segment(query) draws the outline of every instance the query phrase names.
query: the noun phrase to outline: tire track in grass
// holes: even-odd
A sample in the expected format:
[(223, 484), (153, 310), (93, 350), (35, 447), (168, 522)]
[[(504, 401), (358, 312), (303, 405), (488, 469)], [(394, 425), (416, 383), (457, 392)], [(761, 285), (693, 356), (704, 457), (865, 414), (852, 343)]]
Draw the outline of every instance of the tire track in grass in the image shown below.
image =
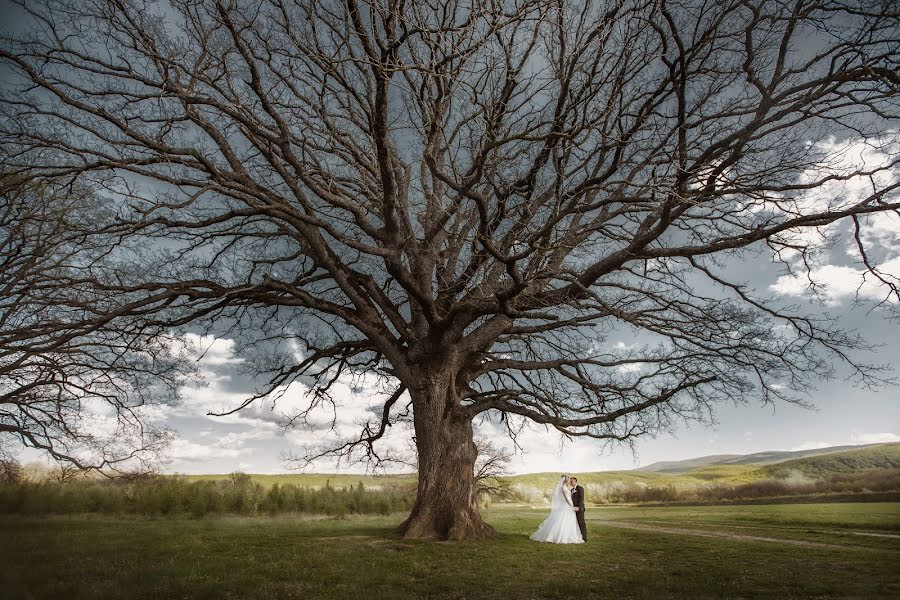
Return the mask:
[(864, 536), (876, 537), (883, 538), (900, 539), (900, 535), (896, 534), (881, 533), (869, 532), (855, 532), (851, 531), (849, 532), (845, 532), (853, 535)]
[[(787, 531), (797, 531), (830, 534), (866, 536), (893, 539), (900, 539), (900, 534), (875, 531), (854, 531), (847, 529), (817, 529), (810, 526), (800, 527), (796, 527), (773, 525), (752, 525), (714, 522), (706, 521), (691, 521), (692, 525), (704, 527), (736, 529), (757, 529)], [(668, 524), (672, 521), (645, 519), (641, 519), (640, 523)]]
[(597, 524), (603, 527), (613, 527), (658, 533), (727, 539), (740, 541), (773, 543), (796, 546), (817, 548), (847, 550), (880, 551), (879, 549), (864, 546), (844, 545), (802, 540), (778, 538), (733, 533), (727, 532), (654, 526), (624, 521), (606, 521)]

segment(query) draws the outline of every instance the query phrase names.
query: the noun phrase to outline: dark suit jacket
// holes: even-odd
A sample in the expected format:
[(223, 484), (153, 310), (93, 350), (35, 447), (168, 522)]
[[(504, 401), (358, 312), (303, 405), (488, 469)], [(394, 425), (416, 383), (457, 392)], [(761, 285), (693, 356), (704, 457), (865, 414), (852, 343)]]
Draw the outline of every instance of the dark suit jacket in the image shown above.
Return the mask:
[(572, 493), (573, 505), (579, 508), (579, 513), (583, 513), (585, 509), (585, 499), (584, 488), (578, 484)]

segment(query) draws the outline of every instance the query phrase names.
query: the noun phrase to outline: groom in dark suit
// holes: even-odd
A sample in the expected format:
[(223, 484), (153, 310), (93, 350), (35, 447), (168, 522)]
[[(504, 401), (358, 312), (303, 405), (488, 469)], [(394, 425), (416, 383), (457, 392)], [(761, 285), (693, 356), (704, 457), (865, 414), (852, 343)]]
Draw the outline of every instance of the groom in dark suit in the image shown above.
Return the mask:
[(575, 508), (577, 521), (582, 537), (585, 542), (587, 541), (587, 532), (585, 520), (585, 497), (584, 488), (578, 484), (578, 481), (576, 477), (570, 477), (570, 484), (572, 492), (572, 501)]

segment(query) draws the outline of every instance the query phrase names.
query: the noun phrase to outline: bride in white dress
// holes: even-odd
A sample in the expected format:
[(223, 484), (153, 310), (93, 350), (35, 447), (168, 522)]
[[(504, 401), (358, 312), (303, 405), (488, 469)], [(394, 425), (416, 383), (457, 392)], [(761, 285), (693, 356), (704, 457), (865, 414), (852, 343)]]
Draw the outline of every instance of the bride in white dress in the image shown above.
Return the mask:
[(535, 533), (530, 536), (533, 541), (565, 544), (577, 544), (584, 543), (577, 521), (575, 508), (573, 504), (570, 489), (566, 484), (568, 477), (564, 475), (560, 479), (553, 492), (551, 499), (551, 512)]

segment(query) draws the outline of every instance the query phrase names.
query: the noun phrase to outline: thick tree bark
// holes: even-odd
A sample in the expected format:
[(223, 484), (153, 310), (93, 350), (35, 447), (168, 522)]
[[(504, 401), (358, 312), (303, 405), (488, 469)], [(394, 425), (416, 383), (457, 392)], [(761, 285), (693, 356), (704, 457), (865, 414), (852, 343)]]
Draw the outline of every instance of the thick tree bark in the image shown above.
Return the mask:
[(409, 539), (433, 539), (452, 540), (481, 539), (493, 536), (496, 531), (482, 519), (477, 507), (474, 469), (477, 453), (470, 416), (464, 413), (452, 400), (452, 391), (447, 377), (437, 376), (417, 389), (411, 388), (418, 456), (418, 484), (416, 501), (409, 517), (398, 529), (398, 533)]

